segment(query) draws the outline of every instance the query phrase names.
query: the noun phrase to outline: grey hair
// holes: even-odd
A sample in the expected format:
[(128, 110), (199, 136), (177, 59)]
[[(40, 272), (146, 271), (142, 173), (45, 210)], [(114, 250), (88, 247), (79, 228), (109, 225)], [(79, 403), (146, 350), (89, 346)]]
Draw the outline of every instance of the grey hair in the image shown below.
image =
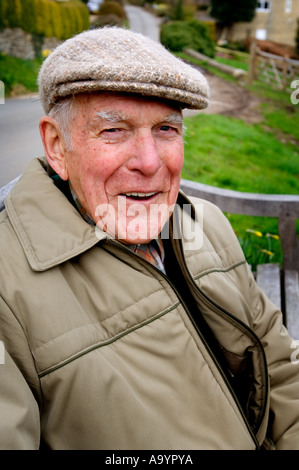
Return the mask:
[(67, 149), (72, 149), (71, 132), (71, 128), (70, 123), (74, 120), (75, 116), (75, 108), (74, 104), (75, 100), (74, 94), (61, 100), (53, 105), (48, 114), (49, 116), (53, 118), (58, 125), (63, 135)]

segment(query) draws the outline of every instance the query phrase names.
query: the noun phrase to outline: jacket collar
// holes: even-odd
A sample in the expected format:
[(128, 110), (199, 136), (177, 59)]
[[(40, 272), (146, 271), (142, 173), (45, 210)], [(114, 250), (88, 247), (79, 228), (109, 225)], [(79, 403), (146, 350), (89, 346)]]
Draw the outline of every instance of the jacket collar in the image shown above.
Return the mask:
[(96, 244), (102, 239), (106, 238), (106, 234), (98, 229), (95, 234), (95, 228), (86, 223), (78, 212), (69, 201), (55, 185), (53, 180), (49, 177), (46, 160), (41, 159), (34, 159), (6, 199), (5, 204), (8, 216), (24, 251), (31, 268), (36, 271), (44, 271), (69, 259), (78, 255)]
[[(16, 234), (22, 246), (29, 264), (34, 271), (44, 271), (62, 263), (82, 253), (98, 243), (110, 237), (98, 228), (85, 222), (78, 211), (56, 185), (51, 177), (51, 171), (45, 159), (34, 159), (6, 199), (5, 204), (7, 213)], [(179, 206), (191, 203), (184, 194), (180, 193), (177, 201)]]

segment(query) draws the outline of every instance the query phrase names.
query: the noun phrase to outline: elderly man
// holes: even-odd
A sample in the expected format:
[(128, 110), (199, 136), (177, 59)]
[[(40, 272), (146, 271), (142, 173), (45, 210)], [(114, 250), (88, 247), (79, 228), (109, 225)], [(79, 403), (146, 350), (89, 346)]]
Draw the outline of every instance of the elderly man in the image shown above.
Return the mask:
[(257, 287), (232, 229), (218, 208), (202, 200), (190, 200), (179, 191), (183, 157), (183, 130), (182, 107), (201, 109), (208, 104), (208, 85), (201, 73), (177, 59), (157, 43), (121, 28), (104, 28), (83, 33), (63, 43), (44, 62), (39, 77), (40, 96), (46, 115), (39, 121), (46, 159), (34, 159), (6, 200), (6, 208), (1, 215), (1, 275), (0, 339), (5, 347), (5, 359), (0, 366), (0, 448), (7, 449), (256, 449), (262, 448), (299, 449), (299, 365), (291, 360), (292, 341), (282, 324), (282, 315)]

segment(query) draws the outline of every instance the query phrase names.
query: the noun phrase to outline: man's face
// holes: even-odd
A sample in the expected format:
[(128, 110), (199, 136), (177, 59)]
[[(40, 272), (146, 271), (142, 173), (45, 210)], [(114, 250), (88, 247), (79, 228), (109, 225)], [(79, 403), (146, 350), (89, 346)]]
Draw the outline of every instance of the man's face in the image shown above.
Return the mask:
[(103, 93), (98, 95), (81, 95), (76, 98), (76, 110), (74, 122), (71, 123), (71, 148), (65, 151), (64, 158), (69, 180), (80, 202), (99, 227), (113, 236), (127, 243), (145, 243), (157, 236), (168, 219), (177, 198), (183, 161), (183, 125), (181, 112), (169, 104), (148, 98)]

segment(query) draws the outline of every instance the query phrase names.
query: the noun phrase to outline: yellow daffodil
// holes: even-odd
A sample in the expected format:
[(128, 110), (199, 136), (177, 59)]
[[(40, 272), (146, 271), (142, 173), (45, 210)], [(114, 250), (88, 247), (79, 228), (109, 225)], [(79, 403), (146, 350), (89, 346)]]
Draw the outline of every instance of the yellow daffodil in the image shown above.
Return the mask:
[(246, 233), (247, 232), (251, 233), (257, 236), (258, 237), (263, 237), (263, 234), (259, 231), (254, 230), (250, 229), (246, 229)]
[(51, 54), (52, 50), (48, 49), (44, 49), (42, 52), (42, 56), (46, 58), (47, 57)]
[(274, 253), (270, 251), (265, 249), (261, 249), (261, 252), (266, 254), (270, 256), (271, 258), (274, 254)]
[(274, 240), (278, 240), (280, 239), (278, 235), (274, 234), (267, 233), (266, 236), (266, 237), (276, 239)]

